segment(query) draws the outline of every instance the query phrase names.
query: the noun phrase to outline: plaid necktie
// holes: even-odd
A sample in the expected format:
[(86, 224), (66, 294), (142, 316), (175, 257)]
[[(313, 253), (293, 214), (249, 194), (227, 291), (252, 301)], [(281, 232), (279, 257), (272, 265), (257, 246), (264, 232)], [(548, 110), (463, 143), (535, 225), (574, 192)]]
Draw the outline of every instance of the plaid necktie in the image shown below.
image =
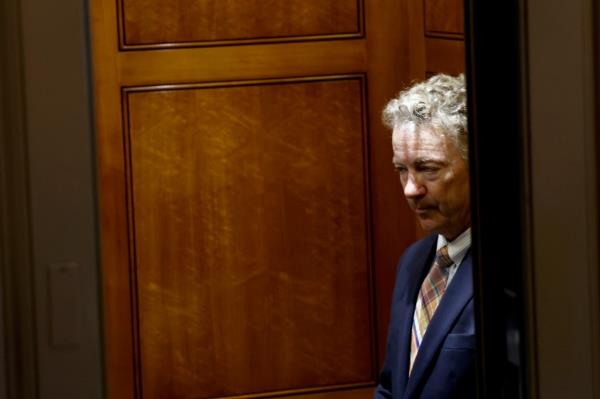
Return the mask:
[(438, 250), (432, 267), (422, 283), (416, 305), (413, 321), (411, 341), (411, 350), (409, 372), (410, 374), (419, 348), (428, 326), (445, 291), (449, 272), (448, 267), (453, 263), (448, 254), (447, 245)]

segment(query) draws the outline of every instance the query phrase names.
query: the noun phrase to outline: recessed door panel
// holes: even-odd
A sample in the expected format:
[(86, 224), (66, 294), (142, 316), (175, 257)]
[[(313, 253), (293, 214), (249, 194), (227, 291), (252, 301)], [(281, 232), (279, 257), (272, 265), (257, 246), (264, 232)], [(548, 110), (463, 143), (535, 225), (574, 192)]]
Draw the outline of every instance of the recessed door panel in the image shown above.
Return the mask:
[(155, 0), (121, 0), (121, 35), (124, 46), (153, 45), (208, 45), (226, 41), (269, 41), (274, 39), (293, 40), (302, 39), (313, 36), (360, 35), (362, 27), (362, 9), (361, 0), (297, 0), (275, 1), (254, 0), (236, 1), (208, 0), (173, 0), (169, 1)]
[(132, 233), (135, 260), (138, 357), (142, 390), (146, 398), (212, 397), (368, 383), (377, 367), (373, 361), (374, 338), (371, 320), (368, 197), (362, 79), (352, 78), (338, 80), (180, 88), (164, 90), (127, 91), (128, 129)]

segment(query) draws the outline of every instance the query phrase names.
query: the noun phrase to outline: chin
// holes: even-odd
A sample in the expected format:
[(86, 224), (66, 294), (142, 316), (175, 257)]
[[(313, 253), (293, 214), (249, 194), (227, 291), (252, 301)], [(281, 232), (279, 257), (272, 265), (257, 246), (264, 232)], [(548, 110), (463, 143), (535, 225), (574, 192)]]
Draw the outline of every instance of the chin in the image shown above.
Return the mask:
[(420, 223), (421, 229), (425, 232), (429, 234), (439, 233), (439, 226), (436, 224), (429, 223), (426, 221), (421, 221)]
[(441, 234), (445, 236), (449, 227), (445, 223), (441, 223), (439, 220), (425, 219), (419, 219), (421, 229), (425, 232), (429, 234)]

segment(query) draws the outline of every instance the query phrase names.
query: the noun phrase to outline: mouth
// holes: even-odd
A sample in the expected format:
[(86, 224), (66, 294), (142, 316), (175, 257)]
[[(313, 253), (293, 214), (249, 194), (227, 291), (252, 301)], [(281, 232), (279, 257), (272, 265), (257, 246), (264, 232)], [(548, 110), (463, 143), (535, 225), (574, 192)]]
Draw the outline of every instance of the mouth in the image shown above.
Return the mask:
[(428, 213), (434, 210), (436, 208), (432, 207), (418, 207), (420, 208), (415, 208), (415, 213), (418, 215), (420, 215)]

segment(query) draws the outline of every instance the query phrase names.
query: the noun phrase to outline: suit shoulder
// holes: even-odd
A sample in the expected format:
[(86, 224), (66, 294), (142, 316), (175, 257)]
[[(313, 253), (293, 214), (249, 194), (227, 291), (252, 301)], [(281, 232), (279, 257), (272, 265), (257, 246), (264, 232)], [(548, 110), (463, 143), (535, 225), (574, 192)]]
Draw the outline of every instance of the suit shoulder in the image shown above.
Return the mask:
[(397, 274), (409, 273), (411, 274), (416, 272), (418, 274), (422, 266), (427, 263), (427, 261), (431, 255), (437, 241), (437, 235), (430, 235), (413, 243), (404, 251), (399, 260), (397, 266)]
[(431, 235), (415, 242), (408, 247), (401, 256), (396, 269), (396, 279), (393, 297), (395, 298), (392, 303), (399, 303), (399, 298), (403, 296), (407, 292), (412, 290), (411, 287), (420, 285), (420, 280), (424, 270), (430, 262), (429, 261), (433, 254), (437, 240), (437, 235)]
[(420, 257), (424, 255), (428, 255), (431, 251), (433, 246), (437, 241), (437, 235), (433, 234), (417, 241), (412, 244), (406, 249), (402, 255), (401, 260), (406, 259), (410, 259), (416, 257)]

